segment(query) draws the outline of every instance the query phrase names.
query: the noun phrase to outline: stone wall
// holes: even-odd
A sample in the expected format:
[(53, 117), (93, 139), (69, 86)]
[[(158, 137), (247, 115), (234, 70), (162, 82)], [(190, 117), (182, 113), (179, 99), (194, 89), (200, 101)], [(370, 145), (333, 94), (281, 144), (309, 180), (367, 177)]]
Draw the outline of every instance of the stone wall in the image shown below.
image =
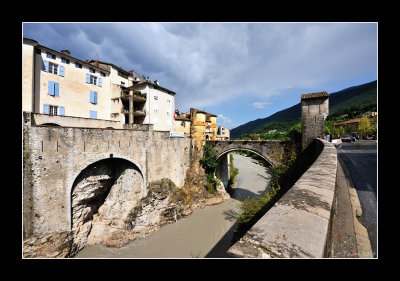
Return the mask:
[(311, 166), (291, 188), (242, 238), (229, 249), (228, 253), (231, 257), (290, 258), (320, 258), (325, 257), (327, 240), (329, 236), (330, 221), (336, 181), (337, 161), (336, 148), (331, 143), (317, 139), (312, 144), (306, 152), (311, 154), (310, 159), (314, 158), (315, 154), (320, 154)]
[[(146, 188), (148, 183), (166, 178), (170, 179), (176, 186), (180, 187), (184, 185), (187, 170), (190, 166), (192, 141), (188, 138), (169, 138), (169, 132), (142, 131), (84, 128), (48, 127), (39, 127), (26, 125), (24, 129), (24, 181), (23, 185), (24, 193), (24, 237), (27, 238), (32, 235), (40, 235), (57, 231), (71, 231), (72, 188), (75, 180), (85, 168), (92, 164), (105, 159), (121, 159), (134, 165), (142, 178), (141, 189), (144, 197), (147, 192)], [(29, 116), (24, 115), (26, 124), (30, 123)]]
[(317, 92), (319, 93), (303, 94), (301, 97), (301, 104), (302, 114), (301, 118), (302, 143), (302, 150), (306, 149), (307, 146), (316, 138), (324, 138), (324, 123), (329, 113), (329, 95), (325, 92)]

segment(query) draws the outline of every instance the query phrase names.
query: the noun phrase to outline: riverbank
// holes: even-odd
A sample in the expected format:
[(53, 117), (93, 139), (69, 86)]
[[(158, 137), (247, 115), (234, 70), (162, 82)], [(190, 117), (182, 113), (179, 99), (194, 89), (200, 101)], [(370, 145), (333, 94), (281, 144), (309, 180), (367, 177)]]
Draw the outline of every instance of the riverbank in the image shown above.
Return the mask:
[(249, 157), (234, 154), (234, 166), (239, 169), (237, 180), (232, 198), (220, 204), (196, 210), (189, 217), (183, 218), (172, 224), (166, 225), (144, 238), (135, 240), (124, 247), (118, 248), (114, 248), (98, 245), (87, 247), (77, 254), (75, 258), (206, 258), (214, 258), (223, 257), (224, 252), (230, 247), (231, 240), (236, 222), (236, 217), (240, 201), (249, 196), (251, 197), (260, 195), (268, 184), (270, 176), (270, 171)]

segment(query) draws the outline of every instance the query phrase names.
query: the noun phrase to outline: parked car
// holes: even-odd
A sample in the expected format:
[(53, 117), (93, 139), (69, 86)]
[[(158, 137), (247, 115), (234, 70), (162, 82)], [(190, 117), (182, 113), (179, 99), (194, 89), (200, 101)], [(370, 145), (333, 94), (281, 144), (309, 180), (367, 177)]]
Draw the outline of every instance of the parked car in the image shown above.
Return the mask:
[(343, 142), (354, 142), (355, 140), (355, 138), (351, 135), (342, 135), (344, 136), (340, 136), (340, 138), (342, 141)]

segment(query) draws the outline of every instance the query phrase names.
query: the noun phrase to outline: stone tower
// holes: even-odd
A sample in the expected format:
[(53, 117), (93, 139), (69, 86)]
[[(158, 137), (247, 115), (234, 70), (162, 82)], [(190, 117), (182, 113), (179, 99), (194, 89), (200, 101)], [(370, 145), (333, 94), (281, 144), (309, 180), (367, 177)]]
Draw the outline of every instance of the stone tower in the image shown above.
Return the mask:
[(301, 94), (301, 107), (302, 111), (301, 120), (302, 142), (302, 150), (306, 149), (309, 144), (316, 138), (322, 138), (324, 135), (324, 126), (325, 120), (329, 113), (329, 97), (328, 93), (324, 91), (325, 92), (320, 92), (305, 94)]

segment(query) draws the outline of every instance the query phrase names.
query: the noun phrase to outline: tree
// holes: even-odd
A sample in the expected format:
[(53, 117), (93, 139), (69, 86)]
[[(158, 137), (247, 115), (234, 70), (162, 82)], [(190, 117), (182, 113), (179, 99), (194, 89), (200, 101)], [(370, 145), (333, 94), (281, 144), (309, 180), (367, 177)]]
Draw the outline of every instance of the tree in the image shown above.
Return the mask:
[(358, 133), (360, 133), (362, 135), (373, 131), (373, 127), (371, 126), (369, 118), (362, 118), (359, 123), (358, 129)]

